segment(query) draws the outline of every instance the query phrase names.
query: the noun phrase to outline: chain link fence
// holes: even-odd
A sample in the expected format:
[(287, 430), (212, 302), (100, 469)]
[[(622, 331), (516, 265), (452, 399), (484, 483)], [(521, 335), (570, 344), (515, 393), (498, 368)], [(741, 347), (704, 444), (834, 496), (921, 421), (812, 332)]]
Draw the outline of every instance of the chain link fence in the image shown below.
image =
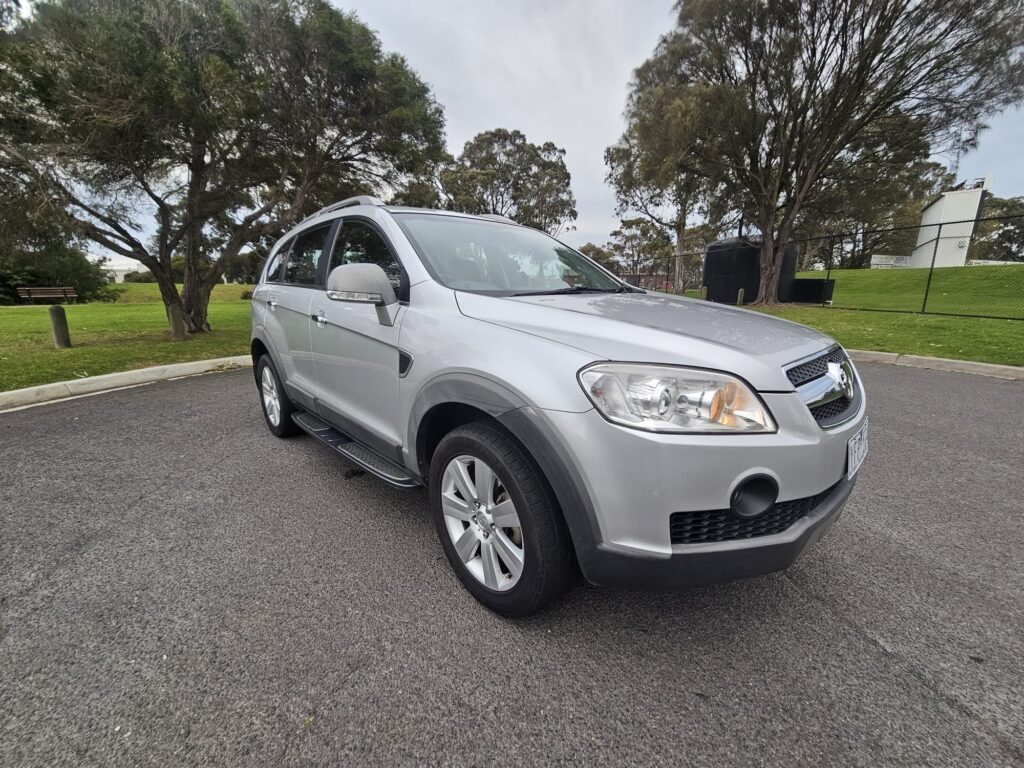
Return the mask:
[[(1005, 216), (851, 232), (795, 240), (797, 278), (826, 281), (812, 292), (818, 305), (851, 309), (1024, 320), (1024, 216)], [(654, 290), (699, 297), (703, 280), (704, 251), (642, 262), (611, 265), (614, 271), (629, 283)]]
[(975, 219), (856, 232), (798, 241), (800, 277), (820, 277), (833, 282), (831, 297), (822, 296), (822, 305), (854, 309), (1014, 319), (1024, 319), (1024, 216)]
[(604, 265), (619, 277), (630, 284), (650, 290), (680, 294), (696, 297), (700, 295), (702, 283), (705, 251), (699, 250), (663, 258), (621, 263), (615, 262)]

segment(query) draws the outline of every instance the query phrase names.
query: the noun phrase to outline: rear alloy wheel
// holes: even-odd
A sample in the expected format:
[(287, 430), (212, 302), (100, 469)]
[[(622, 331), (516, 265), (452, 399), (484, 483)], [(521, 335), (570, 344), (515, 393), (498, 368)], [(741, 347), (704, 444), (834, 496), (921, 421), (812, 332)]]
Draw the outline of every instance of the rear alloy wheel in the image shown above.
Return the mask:
[(257, 364), (257, 380), (259, 388), (262, 410), (268, 427), (273, 434), (279, 437), (288, 437), (299, 433), (301, 429), (291, 420), (294, 409), (283, 388), (269, 355), (263, 354)]
[(445, 553), (464, 586), (485, 606), (505, 616), (523, 616), (535, 612), (565, 592), (578, 576), (570, 538), (553, 493), (534, 461), (512, 437), (496, 425), (480, 422), (458, 427), (443, 438), (432, 456), (429, 487), (435, 522)]

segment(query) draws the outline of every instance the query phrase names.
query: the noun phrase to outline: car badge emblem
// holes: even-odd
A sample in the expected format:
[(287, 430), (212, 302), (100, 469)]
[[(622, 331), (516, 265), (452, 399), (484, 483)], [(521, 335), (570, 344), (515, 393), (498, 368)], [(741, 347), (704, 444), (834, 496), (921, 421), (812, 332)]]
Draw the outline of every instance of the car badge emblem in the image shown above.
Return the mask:
[(848, 363), (844, 361), (843, 363), (829, 362), (828, 367), (827, 375), (834, 383), (836, 388), (842, 391), (843, 395), (848, 399), (852, 399), (853, 395), (853, 379), (852, 372)]

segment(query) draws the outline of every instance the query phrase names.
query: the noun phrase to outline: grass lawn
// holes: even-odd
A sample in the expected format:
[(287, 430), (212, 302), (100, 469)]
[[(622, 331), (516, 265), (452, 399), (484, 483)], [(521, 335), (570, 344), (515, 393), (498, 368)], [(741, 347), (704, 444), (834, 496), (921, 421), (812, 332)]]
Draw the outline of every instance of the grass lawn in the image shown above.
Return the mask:
[[(155, 284), (128, 284), (118, 303), (66, 305), (73, 348), (59, 351), (52, 346), (46, 306), (0, 307), (0, 391), (154, 365), (242, 354), (247, 353), (250, 328), (250, 302), (239, 297), (248, 286), (223, 285), (216, 288), (208, 311), (213, 333), (198, 335), (184, 342), (170, 342), (165, 315)], [(1019, 365), (1024, 365), (1024, 321), (963, 318), (797, 306), (764, 311), (824, 330), (847, 347)], [(969, 268), (978, 272), (990, 268)], [(879, 272), (863, 270), (864, 275)]]
[(179, 342), (171, 342), (165, 313), (155, 284), (129, 284), (117, 303), (70, 304), (65, 306), (73, 348), (64, 350), (55, 349), (52, 344), (47, 307), (43, 305), (0, 307), (0, 391), (149, 366), (243, 354), (248, 352), (251, 302), (240, 298), (242, 292), (251, 286), (221, 285), (215, 287), (209, 310), (209, 318), (213, 331)]
[[(1015, 265), (936, 268), (934, 272), (928, 294), (928, 311), (934, 313), (959, 313), (1024, 318), (1024, 264)], [(848, 269), (831, 271), (831, 278), (836, 280), (833, 297), (833, 307), (867, 309), (890, 309), (920, 312), (928, 279), (928, 269)], [(826, 272), (803, 272), (797, 277), (825, 278)]]
[(849, 348), (959, 359), (1024, 366), (1024, 321), (938, 316), (875, 311), (863, 311), (807, 306), (787, 306), (763, 311), (819, 329)]

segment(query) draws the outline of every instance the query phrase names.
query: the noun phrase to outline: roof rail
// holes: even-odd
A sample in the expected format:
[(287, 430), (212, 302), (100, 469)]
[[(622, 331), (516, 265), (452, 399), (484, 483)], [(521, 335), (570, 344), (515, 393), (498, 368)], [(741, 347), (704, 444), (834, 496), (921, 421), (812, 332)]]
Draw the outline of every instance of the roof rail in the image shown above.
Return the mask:
[(512, 219), (502, 215), (498, 214), (486, 213), (488, 214), (479, 214), (479, 217), (496, 221), (504, 222), (508, 223), (519, 224)]
[(360, 195), (341, 200), (331, 204), (306, 217), (304, 221), (308, 220), (327, 213), (347, 207), (361, 205), (380, 206), (384, 206), (384, 201), (376, 197), (368, 195)]

